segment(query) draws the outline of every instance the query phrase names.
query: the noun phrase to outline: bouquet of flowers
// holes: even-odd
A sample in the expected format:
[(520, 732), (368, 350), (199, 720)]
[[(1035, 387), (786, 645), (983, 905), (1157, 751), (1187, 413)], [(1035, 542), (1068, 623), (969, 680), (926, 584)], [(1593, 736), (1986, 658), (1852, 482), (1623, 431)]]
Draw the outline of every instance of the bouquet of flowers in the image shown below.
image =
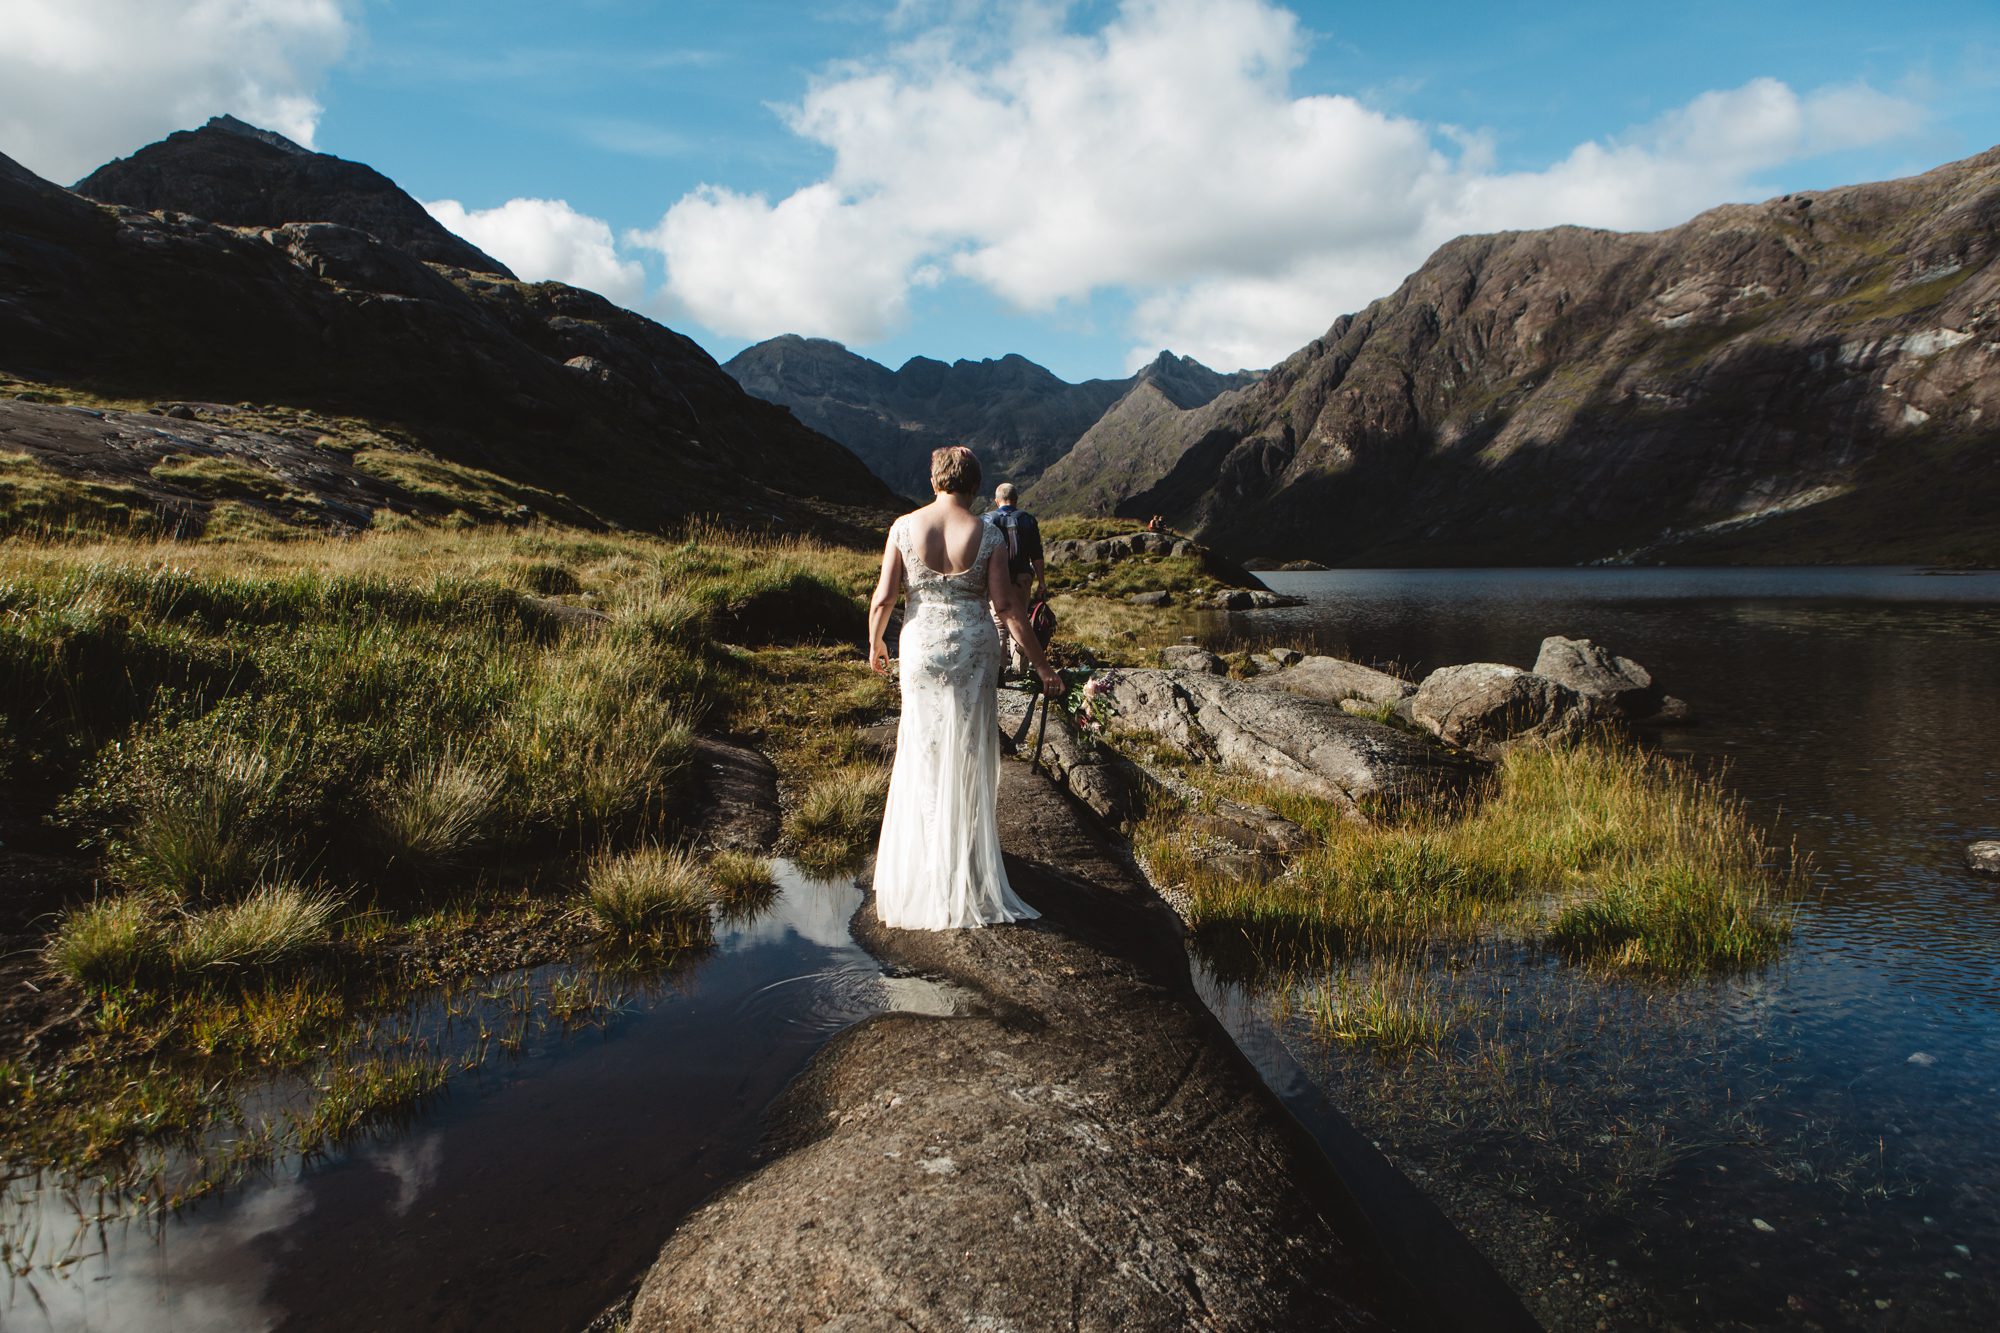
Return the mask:
[(1105, 724), (1114, 713), (1108, 698), (1106, 688), (1112, 678), (1109, 673), (1100, 675), (1094, 667), (1065, 668), (1060, 673), (1067, 687), (1065, 694), (1053, 702), (1065, 712), (1085, 750), (1092, 750), (1103, 735)]

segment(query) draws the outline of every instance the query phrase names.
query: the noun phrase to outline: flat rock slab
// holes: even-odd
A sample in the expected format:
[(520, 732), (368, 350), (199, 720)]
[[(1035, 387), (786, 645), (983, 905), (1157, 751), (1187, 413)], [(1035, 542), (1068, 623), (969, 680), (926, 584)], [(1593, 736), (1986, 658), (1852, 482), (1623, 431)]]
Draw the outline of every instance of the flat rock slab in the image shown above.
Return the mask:
[(1481, 766), (1419, 736), (1345, 713), (1338, 706), (1255, 684), (1186, 671), (1120, 669), (1098, 677), (1123, 727), (1145, 731), (1188, 755), (1277, 783), (1357, 811), (1364, 802), (1395, 805), (1461, 791)]
[(1416, 691), (1414, 683), (1361, 664), (1327, 656), (1308, 656), (1284, 667), (1273, 681), (1278, 687), (1296, 694), (1334, 704), (1350, 699), (1377, 706), (1391, 705)]
[(935, 933), (884, 930), (864, 906), (856, 932), (886, 962), (941, 976), (978, 995), (981, 1014), (943, 1018), (891, 1014), (856, 1026), (828, 1047), (780, 1111), (782, 1155), (693, 1214), (670, 1240), (635, 1298), (632, 1330), (797, 1329), (1220, 1330), (1389, 1328), (1388, 1290), (1371, 1245), (1351, 1231), (1351, 1201), (1312, 1144), (1282, 1112), (1198, 1001), (1174, 917), (1050, 785), (1013, 763), (1004, 768), (1000, 817), (1012, 883), (1045, 916), (1022, 926)]
[(1981, 873), (2000, 875), (2000, 841), (1977, 841), (1968, 845), (1965, 858), (1968, 868)]

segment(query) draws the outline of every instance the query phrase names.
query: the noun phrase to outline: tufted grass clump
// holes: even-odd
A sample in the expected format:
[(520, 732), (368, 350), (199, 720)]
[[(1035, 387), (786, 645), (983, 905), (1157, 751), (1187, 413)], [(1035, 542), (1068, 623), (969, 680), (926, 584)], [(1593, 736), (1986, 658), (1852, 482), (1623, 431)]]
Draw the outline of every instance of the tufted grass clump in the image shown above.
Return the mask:
[(812, 781), (792, 812), (786, 829), (798, 863), (812, 873), (828, 877), (856, 869), (878, 836), (886, 804), (889, 774), (881, 765), (853, 764), (834, 770)]
[(229, 970), (270, 970), (298, 963), (329, 942), (331, 924), (340, 907), (340, 899), (330, 891), (287, 883), (272, 883), (258, 886), (237, 902), (188, 914), (170, 945), (169, 955), (174, 970), (185, 976)]
[(724, 849), (711, 854), (706, 865), (715, 898), (725, 916), (734, 919), (748, 918), (765, 909), (776, 899), (778, 888), (770, 860), (746, 852)]
[(43, 950), (44, 961), (51, 971), (90, 989), (127, 985), (163, 970), (169, 958), (169, 932), (158, 904), (137, 893), (99, 899), (64, 914)]
[[(276, 850), (270, 816), (285, 787), (290, 754), (280, 738), (213, 737), (190, 752), (172, 752), (176, 738), (170, 731), (134, 748), (136, 770), (131, 779), (134, 812), (119, 855), (126, 878), (180, 897), (221, 897), (254, 883)], [(150, 767), (146, 761), (163, 750), (171, 751)]]
[(589, 865), (585, 882), (589, 913), (617, 946), (634, 951), (663, 951), (699, 947), (712, 942), (711, 907), (714, 901), (707, 872), (694, 852), (650, 843), (625, 852), (600, 854)]
[(372, 809), (372, 826), (387, 866), (422, 867), (450, 864), (485, 843), (493, 833), (505, 777), (480, 759), (463, 757), (450, 748), (420, 760), (382, 783)]

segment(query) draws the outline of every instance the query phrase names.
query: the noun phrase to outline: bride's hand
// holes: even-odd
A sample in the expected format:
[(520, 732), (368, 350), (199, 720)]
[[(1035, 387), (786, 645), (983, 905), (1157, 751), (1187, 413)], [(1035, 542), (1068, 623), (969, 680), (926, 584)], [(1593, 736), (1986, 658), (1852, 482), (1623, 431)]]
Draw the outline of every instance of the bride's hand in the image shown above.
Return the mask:
[(872, 669), (881, 674), (887, 674), (890, 667), (890, 658), (885, 641), (877, 640), (871, 645), (870, 658), (870, 664)]
[(1044, 693), (1053, 698), (1060, 698), (1066, 694), (1066, 686), (1060, 674), (1051, 666), (1044, 664), (1037, 671)]

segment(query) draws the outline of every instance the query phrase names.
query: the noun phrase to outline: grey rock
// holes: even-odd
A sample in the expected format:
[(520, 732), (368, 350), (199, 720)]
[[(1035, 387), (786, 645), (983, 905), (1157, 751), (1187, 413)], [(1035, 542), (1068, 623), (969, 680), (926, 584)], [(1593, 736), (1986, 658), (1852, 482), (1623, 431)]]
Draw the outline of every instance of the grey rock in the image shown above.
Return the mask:
[(1170, 593), (1163, 589), (1130, 594), (1127, 599), (1132, 604), (1149, 607), (1165, 607), (1171, 605), (1172, 599)]
[(1003, 767), (999, 820), (1013, 885), (1044, 917), (1019, 927), (935, 932), (883, 930), (867, 908), (856, 918), (856, 937), (886, 962), (977, 992), (987, 1010), (943, 1018), (891, 1013), (856, 1025), (827, 1045), (777, 1109), (779, 1155), (691, 1215), (668, 1241), (633, 1302), (632, 1331), (845, 1327), (849, 1329), (970, 1329), (1384, 1329), (1378, 1266), (1336, 1229), (1341, 1187), (1205, 1012), (1191, 983), (1181, 929), (1166, 906), (1049, 786), (1014, 763)]
[(2000, 841), (1987, 840), (1971, 843), (1966, 850), (1965, 858), (1968, 868), (1977, 872), (1992, 874), (2000, 874)]
[(1276, 648), (1271, 651), (1271, 656), (1281, 668), (1291, 667), (1304, 660), (1304, 654), (1290, 648)]
[(1420, 725), (1451, 744), (1491, 759), (1512, 743), (1528, 738), (1562, 738), (1579, 734), (1594, 718), (1591, 702), (1567, 686), (1513, 666), (1490, 663), (1475, 663), (1441, 668), (1427, 676), (1410, 699), (1412, 717)]
[(1229, 667), (1221, 657), (1196, 645), (1178, 644), (1161, 649), (1158, 655), (1161, 666), (1170, 669), (1188, 670), (1216, 676), (1227, 676)]
[(1245, 851), (1275, 856), (1287, 855), (1302, 849), (1311, 839), (1300, 825), (1262, 806), (1211, 796), (1206, 802), (1187, 816), (1192, 827), (1200, 833), (1226, 842)]
[(1659, 711), (1663, 696), (1647, 669), (1630, 659), (1618, 656), (1588, 640), (1553, 635), (1543, 640), (1532, 672), (1567, 686), (1578, 693), (1608, 706), (1628, 718), (1648, 718)]
[(1416, 691), (1416, 685), (1398, 677), (1358, 663), (1328, 656), (1312, 656), (1296, 661), (1275, 682), (1279, 687), (1300, 695), (1332, 703), (1348, 700), (1359, 700), (1371, 705), (1390, 704)]
[(1685, 726), (1695, 724), (1698, 720), (1691, 705), (1686, 701), (1674, 696), (1668, 695), (1662, 697), (1658, 708), (1652, 715), (1638, 719), (1638, 726)]
[(1057, 783), (1101, 819), (1116, 826), (1125, 822), (1135, 811), (1134, 795), (1146, 780), (1107, 746), (1086, 746), (1059, 709), (1049, 709), (1046, 725), (1040, 723), (1041, 708), (1038, 699), (1012, 691), (1001, 691), (999, 702), (1001, 732), (1013, 742), (1015, 755), (1023, 761), (1036, 762), (1036, 734), (1041, 733), (1039, 765)]
[(1253, 684), (1185, 671), (1119, 670), (1099, 677), (1106, 696), (1118, 714), (1120, 727), (1146, 731), (1183, 754), (1332, 801), (1354, 814), (1365, 804), (1392, 806), (1460, 790), (1480, 767), (1421, 738), (1384, 725), (1349, 716), (1335, 706)]

